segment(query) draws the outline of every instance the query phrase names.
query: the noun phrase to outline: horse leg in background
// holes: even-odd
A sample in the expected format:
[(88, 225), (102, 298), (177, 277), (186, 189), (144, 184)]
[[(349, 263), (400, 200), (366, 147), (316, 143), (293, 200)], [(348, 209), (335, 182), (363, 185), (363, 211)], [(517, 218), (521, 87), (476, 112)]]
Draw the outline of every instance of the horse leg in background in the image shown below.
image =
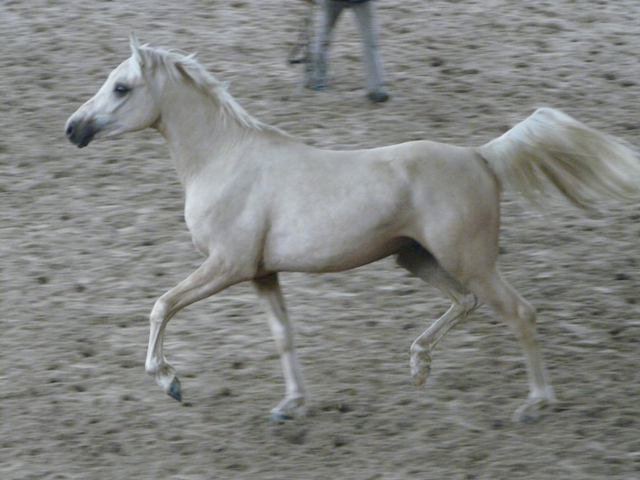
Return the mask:
[(555, 395), (549, 382), (540, 347), (537, 341), (535, 327), (536, 318), (535, 311), (531, 305), (515, 291), (511, 285), (504, 279), (496, 267), (485, 275), (470, 280), (468, 286), (483, 302), (492, 307), (501, 319), (510, 326), (523, 347), (527, 366), (530, 390), (527, 402), (515, 411), (513, 418), (516, 421), (528, 421), (537, 418), (541, 409), (555, 402)]
[(442, 290), (452, 300), (452, 304), (448, 311), (428, 328), (412, 345), (410, 350), (411, 356), (410, 364), (411, 368), (411, 373), (418, 387), (423, 387), (430, 372), (431, 352), (442, 337), (453, 328), (460, 323), (479, 306), (476, 296), (465, 288), (442, 268), (431, 254), (422, 247), (416, 244), (402, 249), (398, 254), (396, 260), (399, 265), (426, 282), (430, 283)]
[(155, 376), (157, 382), (169, 396), (178, 401), (182, 401), (182, 397), (180, 383), (171, 364), (167, 362), (163, 354), (163, 342), (166, 325), (177, 312), (189, 305), (219, 292), (243, 279), (223, 267), (226, 263), (216, 256), (211, 256), (190, 276), (157, 300), (150, 315), (150, 332), (149, 343), (145, 367), (147, 373)]
[(286, 387), (286, 396), (270, 413), (270, 419), (275, 420), (287, 420), (293, 418), (294, 411), (303, 405), (305, 400), (305, 390), (299, 363), (295, 349), (293, 328), (287, 314), (283, 296), (279, 284), (278, 277), (276, 273), (254, 279), (253, 283), (257, 293), (264, 306), (267, 313), (270, 326), (282, 364)]

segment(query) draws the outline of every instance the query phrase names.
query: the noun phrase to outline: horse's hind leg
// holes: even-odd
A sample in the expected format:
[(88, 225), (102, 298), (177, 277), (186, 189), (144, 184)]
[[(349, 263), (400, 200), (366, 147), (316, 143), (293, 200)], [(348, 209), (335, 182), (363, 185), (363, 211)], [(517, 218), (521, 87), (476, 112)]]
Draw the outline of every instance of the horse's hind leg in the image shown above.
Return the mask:
[(411, 356), (410, 363), (412, 376), (419, 387), (423, 387), (430, 372), (431, 352), (439, 341), (449, 331), (465, 319), (469, 313), (476, 309), (479, 304), (476, 296), (465, 288), (442, 268), (431, 254), (423, 248), (417, 244), (405, 248), (399, 252), (396, 260), (398, 264), (426, 282), (433, 284), (444, 292), (451, 299), (452, 304), (448, 311), (436, 321), (419, 337), (413, 343), (410, 350)]
[(259, 297), (264, 304), (267, 313), (270, 326), (282, 364), (286, 387), (286, 396), (276, 407), (271, 410), (270, 416), (271, 420), (282, 420), (291, 419), (295, 410), (303, 405), (305, 400), (305, 391), (299, 363), (296, 353), (293, 335), (293, 329), (286, 312), (283, 296), (279, 284), (277, 274), (272, 274), (252, 280)]
[(554, 392), (549, 382), (540, 347), (537, 341), (535, 328), (536, 316), (533, 307), (525, 300), (507, 283), (495, 266), (488, 274), (470, 280), (468, 284), (469, 289), (473, 290), (483, 302), (492, 307), (499, 317), (509, 325), (519, 340), (524, 350), (528, 372), (530, 389), (528, 401), (514, 413), (514, 420), (526, 420), (535, 418), (541, 408), (555, 402)]

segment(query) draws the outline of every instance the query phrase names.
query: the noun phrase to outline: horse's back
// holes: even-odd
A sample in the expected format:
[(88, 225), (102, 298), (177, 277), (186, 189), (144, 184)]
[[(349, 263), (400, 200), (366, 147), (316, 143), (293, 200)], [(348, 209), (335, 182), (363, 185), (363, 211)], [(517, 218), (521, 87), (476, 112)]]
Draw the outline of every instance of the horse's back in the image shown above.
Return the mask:
[(499, 182), (488, 165), (474, 148), (456, 146), (430, 141), (415, 141), (372, 150), (372, 156), (390, 165), (398, 175), (404, 178), (410, 186), (412, 202), (417, 209), (427, 208), (441, 215), (445, 211), (453, 208), (457, 211), (456, 215), (461, 215), (467, 210), (484, 206), (493, 206), (499, 198), (500, 190)]

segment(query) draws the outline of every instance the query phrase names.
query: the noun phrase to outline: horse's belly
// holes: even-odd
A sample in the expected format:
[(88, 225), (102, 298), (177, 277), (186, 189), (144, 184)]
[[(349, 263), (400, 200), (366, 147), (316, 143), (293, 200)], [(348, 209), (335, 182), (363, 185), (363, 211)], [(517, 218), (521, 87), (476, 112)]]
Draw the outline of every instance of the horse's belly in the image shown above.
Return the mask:
[(278, 245), (272, 245), (265, 251), (264, 260), (264, 266), (267, 271), (327, 272), (335, 272), (355, 268), (389, 256), (411, 241), (407, 238), (398, 236), (390, 238), (373, 237), (369, 236), (362, 238), (347, 238), (339, 236), (319, 242), (309, 238), (290, 238)]
[(383, 258), (397, 251), (407, 240), (403, 234), (412, 217), (408, 193), (402, 189), (402, 183), (389, 178), (384, 185), (380, 182), (363, 182), (353, 186), (335, 185), (322, 195), (298, 195), (297, 200), (293, 198), (280, 202), (280, 209), (272, 209), (263, 257), (265, 267), (272, 270), (317, 272), (338, 271), (357, 267)]

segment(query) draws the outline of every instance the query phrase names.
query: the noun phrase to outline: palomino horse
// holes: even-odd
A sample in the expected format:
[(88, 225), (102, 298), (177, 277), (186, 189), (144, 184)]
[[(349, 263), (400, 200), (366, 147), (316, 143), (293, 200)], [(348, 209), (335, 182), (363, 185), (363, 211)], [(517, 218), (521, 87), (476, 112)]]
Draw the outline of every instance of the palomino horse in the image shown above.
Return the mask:
[(278, 271), (329, 272), (347, 270), (396, 254), (398, 264), (420, 278), (439, 287), (452, 301), (452, 307), (411, 345), (411, 372), (418, 386), (423, 386), (430, 371), (431, 353), (438, 341), (483, 301), (514, 330), (523, 347), (528, 369), (530, 390), (527, 402), (515, 412), (517, 417), (530, 416), (554, 401), (535, 331), (535, 310), (506, 281), (497, 268), (501, 189), (504, 182), (535, 201), (557, 191), (578, 206), (588, 208), (600, 195), (628, 199), (638, 194), (640, 164), (637, 153), (624, 142), (590, 128), (555, 109), (541, 109), (497, 139), (477, 148), (467, 148), (422, 140), (370, 150), (328, 151), (310, 147), (249, 115), (193, 57), (141, 45), (131, 37), (132, 56), (112, 72), (97, 94), (72, 115), (65, 126), (68, 139), (81, 148), (93, 141), (151, 127), (160, 132), (167, 141), (186, 195), (185, 219), (196, 247), (207, 259), (194, 273), (156, 301), (150, 316), (150, 333), (146, 369), (169, 396), (181, 402), (180, 381), (163, 354), (163, 337), (168, 321), (183, 308), (239, 282), (251, 281), (269, 313), (268, 318), (284, 370), (286, 396), (271, 412), (272, 418), (290, 418), (305, 401), (305, 390), (289, 321), (278, 281)]

